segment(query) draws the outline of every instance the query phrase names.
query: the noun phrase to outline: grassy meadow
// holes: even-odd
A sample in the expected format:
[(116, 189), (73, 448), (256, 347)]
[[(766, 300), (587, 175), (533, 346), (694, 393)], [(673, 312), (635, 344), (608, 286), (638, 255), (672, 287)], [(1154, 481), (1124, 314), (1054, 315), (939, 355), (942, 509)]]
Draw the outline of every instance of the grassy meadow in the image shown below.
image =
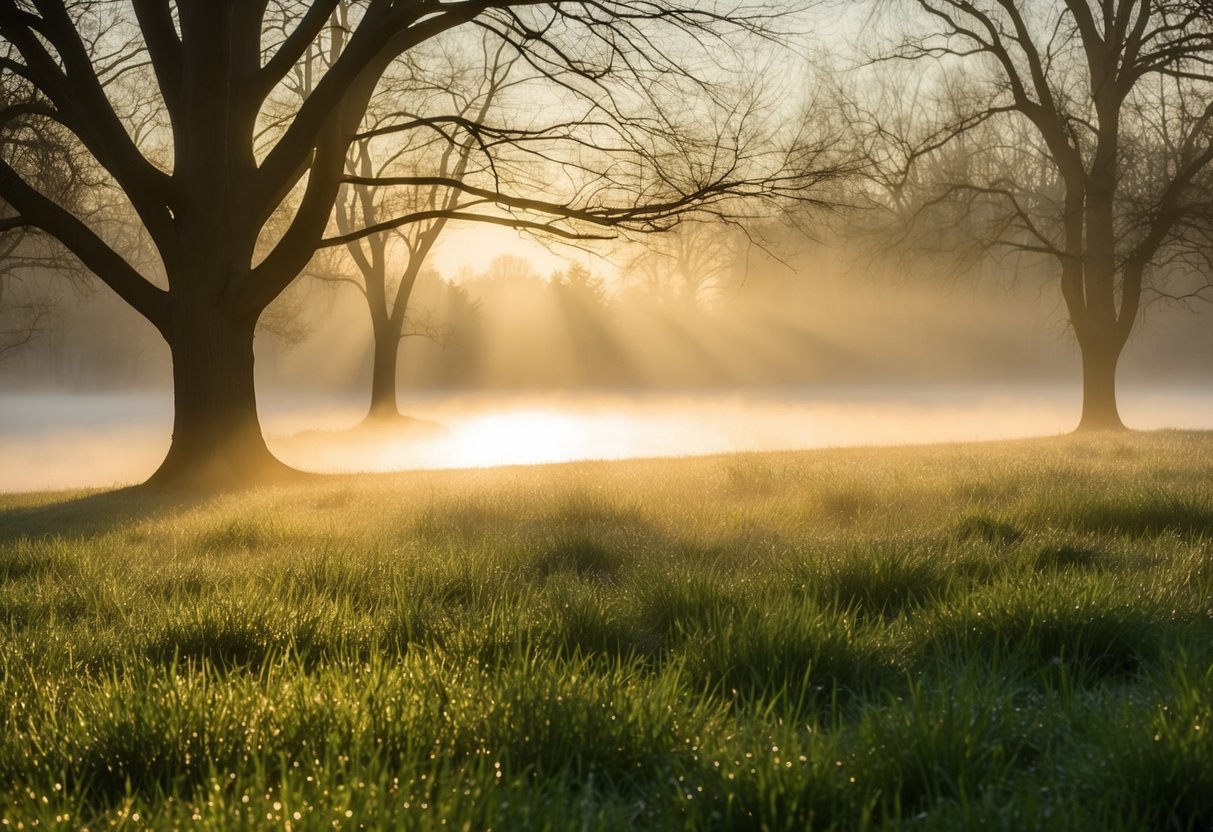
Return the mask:
[(1161, 433), (916, 448), (843, 450), (321, 479), (304, 486), (187, 500), (131, 492), (0, 495), (0, 828), (563, 829), (1213, 829), (1213, 434)]

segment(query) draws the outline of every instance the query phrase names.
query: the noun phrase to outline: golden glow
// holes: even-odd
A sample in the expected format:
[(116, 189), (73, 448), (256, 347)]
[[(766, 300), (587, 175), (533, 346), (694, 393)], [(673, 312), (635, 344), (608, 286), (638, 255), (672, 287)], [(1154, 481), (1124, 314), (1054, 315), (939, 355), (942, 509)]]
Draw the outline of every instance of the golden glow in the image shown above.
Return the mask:
[[(266, 397), (265, 424), (271, 449), (288, 463), (309, 471), (340, 472), (451, 468), (848, 446), (966, 441), (1064, 433), (1074, 426), (1077, 390), (1066, 387), (1020, 388), (997, 392), (947, 386), (920, 390), (848, 389), (805, 391), (780, 398), (711, 394), (695, 396), (469, 396), (405, 400), (402, 408), (411, 415), (445, 425), (445, 433), (348, 431), (362, 417), (361, 405), (352, 403), (336, 408)], [(0, 401), (0, 417), (27, 414), (23, 420), (0, 418), (0, 491), (95, 487), (137, 482), (153, 471), (167, 449), (172, 420), (168, 397), (104, 397), (104, 407), (83, 397), (17, 396)], [(1213, 397), (1206, 391), (1144, 389), (1125, 395), (1124, 417), (1136, 428), (1213, 428)], [(70, 422), (100, 408), (112, 417), (106, 425)]]
[(522, 410), (506, 413), (490, 413), (472, 418), (458, 427), (450, 441), (451, 446), (448, 458), (452, 467), (473, 467), (565, 461), (590, 458), (594, 455), (594, 431), (584, 418), (568, 413), (540, 410)]
[(541, 276), (567, 268), (570, 249), (554, 244), (549, 248), (522, 233), (503, 227), (488, 225), (463, 224), (451, 227), (444, 232), (430, 260), (430, 265), (444, 275), (454, 278), (464, 272), (480, 273), (488, 268), (493, 259), (501, 255), (510, 255), (527, 259)]
[[(937, 388), (924, 395), (897, 396), (891, 391), (838, 390), (828, 395), (747, 398), (735, 395), (608, 397), (601, 396), (467, 397), (451, 400), (419, 400), (404, 407), (411, 415), (443, 424), (448, 430), (443, 434), (363, 433), (356, 440), (344, 431), (305, 434), (271, 441), (271, 448), (286, 461), (303, 468), (322, 471), (387, 471), (432, 468), (458, 468), (653, 457), (672, 457), (748, 451), (771, 451), (858, 445), (892, 445), (981, 440), (1060, 434), (1074, 427), (1073, 389), (1039, 388), (984, 394), (969, 389)], [(1135, 426), (1213, 427), (1209, 398), (1193, 394), (1145, 396), (1139, 393), (1125, 412)]]

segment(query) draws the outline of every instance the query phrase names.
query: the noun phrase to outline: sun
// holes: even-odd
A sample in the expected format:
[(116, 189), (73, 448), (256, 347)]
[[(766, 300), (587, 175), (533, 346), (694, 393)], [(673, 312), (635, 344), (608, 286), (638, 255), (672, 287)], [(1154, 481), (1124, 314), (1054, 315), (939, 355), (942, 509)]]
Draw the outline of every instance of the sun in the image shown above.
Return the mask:
[(455, 428), (450, 463), (454, 467), (488, 467), (501, 465), (561, 462), (594, 457), (592, 432), (584, 420), (570, 414), (538, 409), (491, 413), (475, 417)]

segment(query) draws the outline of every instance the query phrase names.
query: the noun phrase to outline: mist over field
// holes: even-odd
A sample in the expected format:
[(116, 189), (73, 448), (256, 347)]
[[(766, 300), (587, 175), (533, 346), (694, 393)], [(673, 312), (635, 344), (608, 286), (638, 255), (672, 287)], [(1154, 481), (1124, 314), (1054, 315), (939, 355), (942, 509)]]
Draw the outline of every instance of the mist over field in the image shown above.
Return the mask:
[[(401, 341), (399, 410), (419, 423), (415, 429), (352, 430), (366, 415), (372, 345), (363, 298), (351, 290), (304, 282), (291, 291), (295, 328), (264, 328), (257, 338), (259, 403), (270, 448), (290, 465), (317, 472), (383, 471), (867, 445), (946, 442), (1056, 435), (1073, 429), (1080, 402), (1079, 363), (1058, 304), (1029, 276), (990, 282), (933, 279), (919, 272), (860, 273), (817, 249), (801, 273), (741, 246), (724, 251), (711, 279), (688, 289), (676, 271), (649, 273), (601, 259), (537, 259), (582, 272), (584, 283), (570, 283), (566, 271), (540, 276), (536, 262), (522, 255), (481, 252), (482, 271), (466, 266), (451, 280), (433, 271), (417, 286), (415, 335)], [(144, 480), (164, 456), (173, 428), (167, 351), (149, 326), (100, 288), (80, 297), (68, 296), (47, 334), (0, 366), (7, 392), (0, 402), (0, 490), (11, 491), (126, 485)], [(1122, 415), (1133, 428), (1213, 429), (1213, 334), (1198, 308), (1156, 304), (1127, 350), (1122, 371)]]
[[(846, 387), (834, 386), (778, 390), (624, 394), (539, 392), (435, 394), (404, 397), (401, 406), (416, 418), (442, 425), (442, 430), (348, 432), (365, 414), (358, 400), (282, 394), (262, 397), (269, 447), (286, 462), (305, 470), (336, 473), (470, 467), (852, 446), (939, 443), (1060, 435), (1072, 429), (1077, 394), (1067, 385), (1007, 386)], [(168, 446), (172, 422), (171, 401), (166, 392), (133, 393), (22, 393), (0, 399), (0, 492), (124, 486), (141, 481), (160, 462)], [(1213, 429), (1213, 391), (1126, 385), (1125, 418), (1138, 429)]]

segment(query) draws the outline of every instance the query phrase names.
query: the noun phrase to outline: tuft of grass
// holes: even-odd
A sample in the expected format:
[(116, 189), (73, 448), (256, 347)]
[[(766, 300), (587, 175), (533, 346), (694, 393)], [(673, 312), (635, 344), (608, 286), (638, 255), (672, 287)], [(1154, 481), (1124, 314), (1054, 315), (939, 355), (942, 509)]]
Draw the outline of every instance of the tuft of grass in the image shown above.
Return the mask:
[(962, 542), (977, 540), (1001, 546), (1011, 546), (1020, 542), (1025, 538), (1025, 532), (1012, 523), (1002, 519), (982, 514), (976, 514), (965, 517), (956, 527), (956, 538)]
[(876, 639), (859, 640), (848, 620), (817, 609), (812, 604), (787, 605), (769, 609), (753, 609), (705, 621), (706, 626), (686, 634), (681, 653), (685, 656), (687, 672), (698, 687), (735, 703), (739, 708), (775, 709), (797, 715), (818, 705), (856, 696), (879, 686), (889, 675), (892, 663)]
[(942, 598), (949, 592), (950, 577), (938, 549), (897, 543), (889, 545), (806, 554), (793, 568), (793, 579), (798, 580), (810, 596), (841, 611), (853, 610), (856, 614), (892, 617)]
[(1073, 570), (1078, 571), (1098, 568), (1101, 562), (1106, 559), (1106, 555), (1096, 548), (1070, 542), (1050, 543), (1037, 549), (1033, 554), (1033, 562), (1038, 569), (1044, 571), (1062, 571)]
[(1187, 634), (1183, 621), (1163, 604), (1116, 592), (1096, 581), (1076, 581), (1063, 578), (1045, 581), (1032, 577), (1013, 585), (1001, 584), (984, 587), (914, 622), (922, 628), (915, 644), (926, 654), (950, 658), (981, 658), (996, 664), (1016, 663), (1052, 676), (1053, 670), (1079, 676), (1093, 683), (1109, 677), (1134, 678), (1148, 665), (1162, 661)]
[(873, 491), (856, 482), (833, 485), (821, 494), (820, 501), (821, 510), (826, 517), (845, 523), (855, 523), (879, 506), (879, 499)]
[(938, 682), (911, 681), (906, 692), (885, 706), (866, 709), (855, 728), (860, 752), (850, 764), (856, 775), (870, 780), (868, 788), (878, 790), (880, 817), (897, 820), (930, 816), (944, 807), (977, 803), (1005, 783), (1014, 782), (1038, 763), (1049, 747), (1051, 723), (1033, 709), (1023, 707), (1027, 699), (1019, 686), (990, 678), (981, 663), (957, 665), (946, 685), (937, 686)]
[(1213, 495), (1177, 494), (1152, 490), (1144, 493), (1109, 496), (1097, 494), (1074, 497), (1038, 509), (1038, 513), (1052, 523), (1082, 532), (1105, 533), (1134, 537), (1155, 537), (1168, 532), (1187, 539), (1213, 538)]
[(619, 552), (591, 537), (581, 534), (560, 537), (542, 550), (531, 562), (531, 568), (544, 577), (557, 573), (569, 573), (585, 577), (606, 579), (618, 574), (623, 565), (624, 559)]
[(1209, 798), (1213, 791), (1213, 666), (1206, 665), (1203, 674), (1193, 675), (1192, 665), (1180, 659), (1174, 669), (1164, 674), (1166, 689), (1173, 693), (1169, 700), (1152, 704), (1148, 719), (1143, 726), (1140, 714), (1122, 711), (1117, 721), (1125, 729), (1110, 742), (1102, 782), (1126, 795), (1132, 810), (1152, 828), (1203, 829), (1213, 828), (1213, 805)]

